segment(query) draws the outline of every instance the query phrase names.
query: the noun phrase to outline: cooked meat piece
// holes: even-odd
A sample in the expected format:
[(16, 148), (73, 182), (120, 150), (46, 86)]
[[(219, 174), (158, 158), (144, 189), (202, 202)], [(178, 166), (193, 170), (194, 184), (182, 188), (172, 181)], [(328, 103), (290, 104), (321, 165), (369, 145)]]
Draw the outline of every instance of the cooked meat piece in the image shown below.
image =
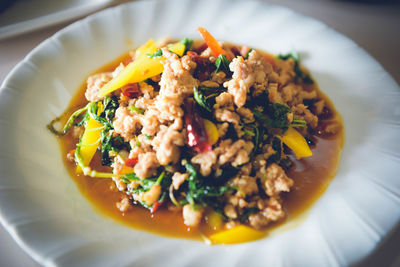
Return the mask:
[(285, 213), (283, 210), (281, 205), (278, 200), (274, 198), (270, 198), (269, 200), (264, 201), (264, 208), (260, 211), (249, 216), (249, 222), (251, 226), (257, 229), (260, 229), (264, 227), (270, 223), (270, 222), (274, 222), (283, 219), (285, 215)]
[(262, 178), (261, 178), (264, 185), (266, 194), (270, 196), (277, 196), (282, 192), (289, 192), (290, 188), (293, 184), (293, 180), (288, 177), (287, 176), (285, 172), (280, 166), (275, 163), (273, 163), (266, 168)]
[(125, 107), (120, 107), (116, 110), (115, 117), (113, 123), (114, 129), (116, 133), (122, 136), (125, 140), (125, 141), (129, 141), (133, 139), (135, 137), (135, 133), (140, 129), (141, 125), (140, 117), (137, 115), (133, 115), (129, 109)]
[(254, 146), (252, 142), (247, 142), (241, 139), (233, 143), (231, 139), (226, 139), (221, 142), (219, 146), (214, 150), (218, 157), (218, 164), (223, 165), (229, 161), (233, 166), (238, 166), (243, 164), (249, 161), (249, 156)]
[(171, 96), (183, 94), (193, 94), (193, 88), (199, 86), (199, 81), (192, 76), (191, 71), (196, 67), (196, 63), (192, 61), (189, 56), (183, 56), (180, 60), (177, 55), (171, 52), (167, 49), (163, 47), (163, 55), (166, 59), (163, 64), (164, 66), (164, 70), (161, 76), (160, 87), (160, 95), (165, 96)]
[(121, 201), (116, 203), (116, 206), (121, 212), (125, 212), (129, 209), (130, 205), (129, 198), (126, 196), (124, 196)]
[(238, 188), (238, 194), (248, 196), (253, 194), (258, 193), (258, 187), (256, 182), (256, 178), (251, 176), (245, 175), (243, 175), (239, 177), (235, 177), (233, 180), (233, 184)]
[(212, 170), (212, 166), (216, 163), (216, 156), (214, 152), (212, 151), (208, 152), (206, 152), (195, 155), (191, 160), (192, 163), (200, 165), (200, 173), (204, 176), (209, 176)]
[(95, 102), (103, 99), (105, 97), (102, 97), (98, 96), (98, 93), (101, 88), (113, 78), (112, 74), (111, 72), (108, 72), (104, 73), (94, 74), (87, 79), (87, 88), (85, 94), (86, 99), (91, 102)]
[(234, 206), (231, 204), (227, 204), (224, 208), (224, 212), (226, 216), (232, 219), (236, 219), (238, 216)]
[(298, 104), (292, 108), (293, 113), (300, 119), (305, 120), (308, 126), (312, 128), (316, 128), (318, 124), (318, 117), (311, 112), (304, 104)]
[(151, 187), (150, 190), (144, 193), (143, 194), (142, 200), (148, 205), (150, 206), (157, 202), (161, 194), (161, 186), (156, 184)]
[(173, 187), (175, 190), (178, 190), (180, 186), (189, 176), (189, 174), (187, 173), (183, 173), (175, 172), (172, 177), (172, 181)]
[(183, 212), (184, 224), (190, 227), (197, 227), (198, 225), (201, 221), (203, 213), (203, 210), (199, 209), (200, 210), (194, 210), (190, 204), (186, 204), (183, 208)]
[(177, 163), (179, 159), (180, 155), (180, 150), (178, 146), (184, 146), (184, 137), (182, 133), (175, 130), (171, 127), (162, 126), (160, 130), (152, 142), (153, 148), (155, 149), (158, 161), (162, 165), (167, 165), (171, 163)]
[(139, 155), (138, 159), (138, 163), (134, 166), (134, 171), (137, 176), (142, 179), (148, 178), (155, 174), (156, 169), (160, 166), (160, 164), (157, 159), (156, 153), (154, 152), (147, 152)]

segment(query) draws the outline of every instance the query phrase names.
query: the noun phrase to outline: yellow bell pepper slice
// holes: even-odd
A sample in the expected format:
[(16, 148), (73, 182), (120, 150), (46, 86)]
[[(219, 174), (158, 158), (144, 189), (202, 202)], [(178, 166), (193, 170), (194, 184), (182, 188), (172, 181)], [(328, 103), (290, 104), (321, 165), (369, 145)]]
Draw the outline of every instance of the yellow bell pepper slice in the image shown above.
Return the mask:
[(244, 225), (240, 225), (231, 229), (223, 231), (210, 235), (209, 238), (214, 244), (231, 244), (245, 242), (254, 240), (259, 239), (265, 236), (265, 233), (254, 229)]
[(128, 64), (116, 77), (111, 80), (100, 89), (98, 93), (100, 97), (103, 97), (111, 92), (116, 90), (129, 83), (134, 83), (139, 82), (151, 77), (155, 76), (163, 71), (163, 67), (161, 63), (160, 58), (154, 58), (154, 59), (147, 57), (147, 54), (153, 54), (157, 49), (153, 40), (149, 40), (146, 44), (137, 49), (136, 56), (135, 60)]
[[(81, 139), (81, 143), (80, 154), (83, 160), (84, 166), (88, 166), (92, 159), (96, 151), (100, 141), (100, 133), (103, 129), (103, 125), (98, 122), (95, 119), (91, 118), (87, 121), (84, 133)], [(82, 172), (82, 171), (79, 165), (77, 167), (77, 172)]]
[(132, 173), (134, 172), (134, 168), (129, 167), (124, 164), (119, 174), (127, 174)]
[(135, 59), (137, 59), (146, 56), (147, 53), (154, 53), (157, 49), (155, 40), (149, 39), (146, 43), (137, 49), (136, 48), (135, 55)]
[[(165, 57), (151, 58), (146, 55), (148, 54), (152, 54), (158, 50), (153, 40), (149, 40), (146, 44), (137, 49), (136, 53), (136, 57), (134, 61), (130, 63), (114, 78), (106, 84), (100, 89), (98, 93), (101, 98), (108, 94), (116, 90), (129, 83), (137, 83), (162, 73), (163, 69), (162, 61), (165, 60)], [(185, 45), (182, 43), (176, 43), (168, 46), (168, 48), (170, 51), (182, 56), (185, 50)]]
[(214, 123), (206, 119), (203, 119), (203, 121), (206, 132), (210, 145), (213, 145), (218, 141), (219, 137), (218, 131), (217, 128)]
[(206, 215), (206, 218), (207, 222), (211, 229), (215, 230), (216, 231), (220, 230), (222, 227), (223, 222), (221, 216), (221, 215), (214, 211), (213, 211)]
[(301, 159), (300, 158), (312, 156), (312, 152), (308, 145), (306, 140), (305, 139), (298, 131), (291, 127), (288, 128), (288, 129), (281, 138), (282, 142), (286, 144), (295, 154), (297, 159)]
[(176, 43), (167, 45), (168, 50), (180, 56), (182, 56), (184, 54), (186, 47), (183, 43), (179, 42)]

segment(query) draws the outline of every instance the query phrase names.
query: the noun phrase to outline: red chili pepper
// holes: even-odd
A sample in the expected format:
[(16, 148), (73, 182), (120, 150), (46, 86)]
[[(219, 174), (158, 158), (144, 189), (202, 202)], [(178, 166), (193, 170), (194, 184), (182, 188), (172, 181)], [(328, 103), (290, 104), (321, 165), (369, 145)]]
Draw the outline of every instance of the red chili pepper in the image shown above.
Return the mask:
[(193, 76), (201, 81), (207, 80), (208, 78), (215, 69), (215, 64), (208, 62), (207, 58), (202, 57), (195, 52), (191, 51), (188, 51), (187, 54), (190, 57), (192, 61), (196, 62), (197, 65), (193, 75), (195, 75)]
[(151, 209), (151, 213), (152, 213), (156, 212), (159, 208), (165, 201), (165, 198), (163, 201), (154, 203)]
[(205, 42), (203, 44), (193, 50), (198, 54), (200, 54), (209, 47), (207, 45)]
[(137, 83), (131, 83), (126, 85), (121, 88), (122, 92), (123, 95), (131, 99), (139, 97), (141, 94), (141, 92)]
[(138, 162), (138, 159), (136, 158), (129, 158), (125, 160), (125, 166), (133, 168)]
[(239, 49), (237, 48), (239, 47), (234, 46), (230, 48), (231, 52), (233, 53), (235, 57), (241, 55), (241, 53)]
[(192, 61), (196, 62), (196, 64), (202, 65), (206, 65), (206, 59), (202, 57), (197, 53), (192, 51), (188, 51), (187, 54), (192, 60)]
[(185, 115), (185, 124), (187, 132), (188, 141), (188, 145), (196, 151), (200, 153), (211, 151), (212, 148), (208, 140), (207, 134), (204, 125), (203, 120), (199, 114), (193, 101), (187, 101), (185, 106), (186, 110)]

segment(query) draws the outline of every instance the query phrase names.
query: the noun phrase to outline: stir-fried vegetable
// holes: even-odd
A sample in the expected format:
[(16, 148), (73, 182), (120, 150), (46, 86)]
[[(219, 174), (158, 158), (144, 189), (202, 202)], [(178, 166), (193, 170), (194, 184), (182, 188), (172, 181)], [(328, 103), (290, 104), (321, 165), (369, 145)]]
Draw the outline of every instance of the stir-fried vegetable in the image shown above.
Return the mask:
[[(229, 68), (233, 55), (249, 64), (258, 52), (248, 47), (224, 45), (225, 50), (207, 30), (199, 26), (198, 30), (206, 44), (192, 49), (193, 41), (187, 38), (160, 48), (151, 39), (135, 51), (135, 55), (125, 68), (99, 90), (100, 101), (93, 101), (74, 113), (61, 130), (55, 129), (53, 120), (48, 127), (54, 134), (63, 135), (74, 126), (82, 127), (83, 133), (74, 151), (77, 171), (91, 177), (113, 178), (119, 190), (128, 195), (131, 202), (142, 206), (154, 213), (166, 203), (182, 208), (186, 225), (191, 227), (204, 218), (212, 231), (220, 231), (208, 237), (214, 244), (230, 244), (262, 238), (265, 234), (244, 225), (249, 225), (257, 229), (282, 218), (274, 215), (278, 219), (272, 219), (263, 213), (269, 212), (265, 205), (276, 198), (277, 203), (267, 207), (283, 213), (281, 196), (275, 197), (281, 192), (288, 192), (293, 183), (285, 174), (293, 162), (293, 158), (285, 154), (288, 146), (298, 159), (311, 156), (312, 152), (305, 139), (295, 128), (308, 126), (301, 116), (292, 102), (280, 101), (280, 95), (275, 96), (269, 93), (269, 70), (265, 70), (266, 82), (260, 86), (260, 79), (248, 80), (252, 84), (246, 90), (244, 107), (235, 103), (237, 95), (230, 87), (230, 78), (237, 79), (252, 71), (252, 66), (243, 67), (243, 75), (234, 75)], [(295, 62), (294, 70), (298, 78), (290, 80), (297, 86), (311, 78), (300, 68), (298, 54), (278, 55), (283, 60), (290, 58)], [(101, 156), (101, 165), (113, 167), (113, 172), (101, 172), (93, 170), (91, 162), (97, 150)], [(178, 102), (172, 97), (166, 109), (160, 101), (172, 95), (180, 97)], [(275, 59), (268, 55), (262, 56), (275, 68)], [(188, 84), (193, 88), (193, 94), (181, 89)], [(201, 54), (208, 47), (215, 56)], [(281, 179), (277, 187), (274, 182), (275, 173)], [(165, 60), (169, 53), (166, 49), (177, 55)], [(194, 218), (195, 223), (187, 223), (187, 216)], [(221, 230), (236, 224), (243, 224), (227, 230)], [(163, 73), (166, 64), (173, 66)], [(282, 90), (278, 83), (278, 91), (270, 90), (276, 94)], [(260, 223), (262, 215), (269, 221)], [(173, 86), (165, 84), (170, 81)], [(306, 127), (302, 133), (308, 132)]]
[(232, 187), (213, 184), (211, 183), (210, 179), (207, 179), (201, 176), (193, 165), (187, 162), (185, 165), (186, 170), (190, 175), (188, 179), (188, 191), (186, 195), (186, 199), (188, 203), (196, 209), (198, 206), (207, 207), (218, 207), (217, 197), (221, 196), (225, 193), (229, 191), (235, 189)]
[(230, 62), (225, 55), (222, 54), (218, 56), (215, 63), (216, 67), (216, 72), (223, 71), (228, 74), (230, 75), (231, 73), (229, 66)]
[(186, 107), (185, 120), (185, 124), (187, 132), (188, 140), (188, 146), (194, 149), (199, 153), (206, 152), (211, 150), (211, 146), (205, 129), (203, 121), (193, 102), (194, 101), (188, 101), (185, 106)]
[[(101, 88), (99, 92), (99, 96), (104, 96), (120, 88), (129, 83), (135, 83), (143, 81), (147, 79), (155, 76), (163, 72), (163, 66), (161, 62), (165, 59), (162, 55), (162, 51), (157, 49), (156, 45), (154, 41), (150, 39), (147, 43), (138, 49), (135, 60), (130, 63), (114, 78)], [(170, 51), (182, 56), (186, 49), (186, 45), (183, 43), (177, 42), (179, 43), (171, 44), (168, 48)]]
[(81, 139), (80, 146), (80, 154), (83, 160), (83, 165), (88, 166), (94, 155), (100, 142), (100, 134), (103, 129), (103, 125), (92, 118), (90, 118), (87, 122), (86, 124), (85, 131)]
[(219, 230), (222, 228), (223, 224), (223, 219), (219, 212), (211, 211), (206, 216), (206, 220), (210, 228), (214, 230)]
[(254, 99), (254, 105), (262, 108), (262, 112), (256, 109), (252, 110), (255, 117), (259, 122), (267, 127), (274, 128), (279, 128), (286, 129), (290, 126), (305, 126), (306, 124), (305, 120), (300, 120), (295, 117), (291, 123), (288, 119), (288, 115), (291, 111), (287, 105), (271, 102), (270, 101), (268, 95), (268, 91), (264, 91), (261, 95)]
[(206, 119), (203, 119), (204, 127), (205, 128), (208, 139), (208, 141), (210, 145), (214, 145), (218, 140), (219, 137), (217, 128), (214, 123)]
[(214, 244), (231, 244), (245, 242), (254, 240), (259, 239), (265, 236), (265, 233), (254, 229), (244, 225), (240, 225), (230, 229), (213, 234), (209, 237)]
[(207, 30), (202, 27), (199, 27), (198, 30), (202, 37), (206, 43), (208, 47), (209, 47), (216, 57), (217, 57), (222, 54), (223, 55), (227, 57), (228, 57), (228, 55), (226, 51), (220, 46), (218, 42)]
[(303, 136), (297, 131), (294, 128), (290, 127), (288, 129), (281, 138), (282, 142), (284, 142), (295, 154), (297, 159), (301, 159), (300, 158), (312, 156), (312, 152), (307, 143), (307, 142)]
[[(61, 131), (55, 129), (54, 124), (60, 120), (60, 117), (58, 117), (51, 121), (47, 126), (48, 129), (54, 134), (61, 136), (61, 135), (65, 135), (71, 128), (74, 124), (77, 119), (85, 112), (87, 112), (87, 111), (89, 104), (84, 107), (80, 109), (79, 109), (72, 114), (66, 123)], [(82, 123), (85, 121), (83, 118)]]

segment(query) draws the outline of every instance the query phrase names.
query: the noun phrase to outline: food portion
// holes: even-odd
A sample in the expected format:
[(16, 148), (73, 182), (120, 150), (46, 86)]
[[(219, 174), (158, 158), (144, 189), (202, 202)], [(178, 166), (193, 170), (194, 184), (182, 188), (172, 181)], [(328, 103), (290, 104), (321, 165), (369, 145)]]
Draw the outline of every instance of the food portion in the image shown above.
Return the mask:
[(47, 127), (69, 144), (67, 156), (76, 173), (89, 179), (101, 178), (105, 182), (112, 180), (114, 191), (121, 191), (118, 203), (112, 203), (122, 214), (130, 214), (137, 205), (157, 217), (158, 212), (173, 214), (172, 218), (192, 230), (209, 228), (207, 232), (197, 231), (213, 243), (228, 243), (243, 242), (262, 237), (265, 228), (287, 218), (285, 199), (296, 186), (295, 178), (288, 175), (298, 160), (311, 157), (318, 137), (337, 136), (341, 131), (341, 123), (334, 115), (334, 110), (318, 90), (307, 70), (300, 65), (299, 56), (294, 52), (285, 55), (273, 56), (252, 48), (217, 41), (208, 31), (200, 27), (199, 32), (203, 41), (184, 39), (178, 42), (165, 39), (157, 42), (150, 40), (136, 50), (130, 51), (129, 56), (111, 71), (96, 73), (87, 79), (84, 104), (72, 113), (62, 130), (57, 130), (54, 126), (58, 118)]

